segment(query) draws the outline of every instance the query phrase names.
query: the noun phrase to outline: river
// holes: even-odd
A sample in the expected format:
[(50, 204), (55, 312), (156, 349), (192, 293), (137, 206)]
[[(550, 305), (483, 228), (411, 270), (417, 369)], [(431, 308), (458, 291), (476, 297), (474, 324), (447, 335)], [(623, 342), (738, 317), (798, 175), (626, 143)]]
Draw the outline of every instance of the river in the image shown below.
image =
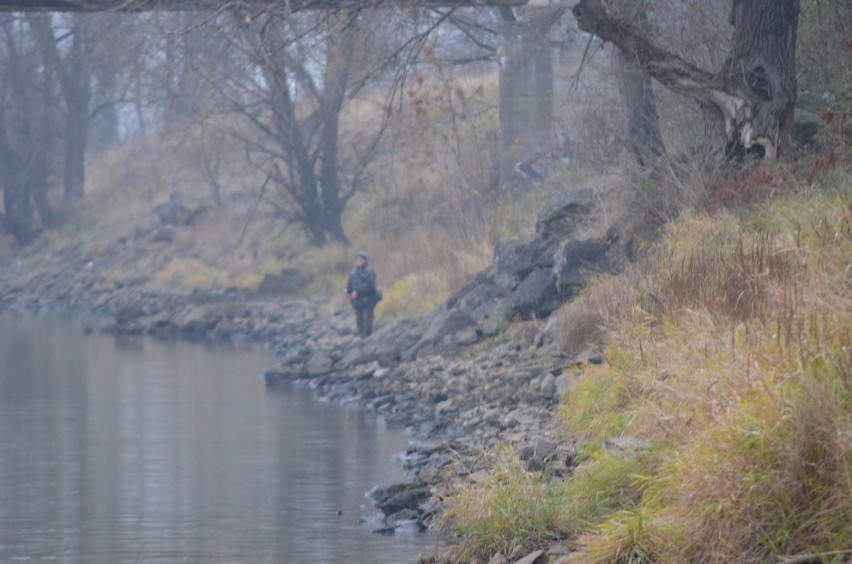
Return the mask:
[(403, 433), (361, 413), (316, 401), (306, 389), (267, 389), (259, 375), (275, 361), (269, 353), (208, 345), (86, 333), (81, 319), (37, 316), (8, 312), (0, 314), (0, 561), (121, 562), (410, 562), (436, 542), (432, 536), (415, 532), (379, 537), (357, 521), (370, 506), (363, 494), (374, 485), (403, 481), (402, 471), (390, 458), (408, 445)]

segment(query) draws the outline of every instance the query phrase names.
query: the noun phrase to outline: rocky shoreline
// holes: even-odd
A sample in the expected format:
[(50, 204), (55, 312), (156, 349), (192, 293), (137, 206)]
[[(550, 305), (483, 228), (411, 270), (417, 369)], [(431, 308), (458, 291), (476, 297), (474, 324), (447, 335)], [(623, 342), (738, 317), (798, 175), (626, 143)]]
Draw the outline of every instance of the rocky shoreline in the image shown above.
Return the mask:
[[(99, 274), (130, 251), (122, 240), (97, 252), (75, 249), (40, 259), (35, 267), (29, 257), (7, 257), (0, 272), (0, 308), (82, 312), (111, 316), (108, 332), (172, 338), (243, 341), (273, 347), (281, 362), (263, 375), (268, 386), (310, 386), (322, 400), (356, 406), (407, 429), (413, 442), (401, 459), (411, 482), (376, 488), (369, 495), (377, 510), (365, 520), (376, 524), (375, 533), (389, 534), (400, 529), (421, 529), (433, 526), (443, 498), (458, 480), (480, 481), (486, 477), (498, 446), (511, 445), (527, 469), (558, 477), (570, 472), (574, 449), (554, 420), (555, 406), (571, 385), (566, 367), (601, 360), (592, 350), (569, 358), (562, 355), (551, 314), (580, 290), (590, 274), (616, 271), (631, 256), (629, 239), (599, 220), (596, 197), (590, 189), (566, 192), (541, 214), (533, 237), (500, 245), (495, 252), (493, 265), (431, 314), (380, 328), (366, 340), (355, 336), (350, 308), (329, 306), (327, 300), (286, 298), (263, 292), (220, 291), (172, 294), (148, 290), (144, 283), (126, 279), (109, 281)], [(552, 545), (549, 558), (565, 553), (565, 546)]]

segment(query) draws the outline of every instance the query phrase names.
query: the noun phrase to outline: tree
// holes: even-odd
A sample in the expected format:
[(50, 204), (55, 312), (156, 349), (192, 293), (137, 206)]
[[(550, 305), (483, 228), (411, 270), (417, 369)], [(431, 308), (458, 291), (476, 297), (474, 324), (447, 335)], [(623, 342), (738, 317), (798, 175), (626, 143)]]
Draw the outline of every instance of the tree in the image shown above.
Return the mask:
[(789, 150), (794, 108), (797, 95), (795, 68), (795, 51), (800, 0), (734, 0), (730, 16), (733, 33), (730, 50), (721, 70), (715, 73), (702, 68), (663, 48), (646, 34), (636, 20), (622, 21), (603, 0), (582, 0), (572, 9), (580, 28), (616, 45), (627, 56), (666, 88), (698, 102), (703, 111), (705, 126), (703, 154), (710, 165), (747, 151), (756, 150), (764, 157), (772, 158)]
[(43, 226), (54, 222), (54, 213), (47, 198), (49, 174), (53, 167), (52, 158), (55, 137), (52, 124), (55, 117), (56, 87), (36, 49), (25, 21), (13, 15), (0, 22), (0, 120), (0, 184), (2, 188), (4, 214), (0, 215), (0, 229), (14, 236), (19, 244), (28, 244), (35, 236), (34, 215), (36, 212)]
[(34, 37), (45, 58), (49, 71), (57, 75), (64, 102), (65, 119), (63, 180), (65, 200), (69, 203), (83, 198), (85, 183), (85, 159), (89, 128), (89, 107), (92, 94), (91, 75), (89, 62), (90, 44), (88, 21), (85, 17), (71, 16), (66, 36), (70, 42), (63, 57), (49, 16), (42, 14), (29, 14), (28, 19)]
[(228, 40), (241, 56), (244, 63), (241, 71), (231, 67), (223, 74), (207, 77), (220, 99), (216, 112), (239, 117), (237, 121), (224, 119), (210, 122), (245, 145), (246, 156), (267, 176), (271, 189), (266, 200), (278, 218), (302, 227), (312, 243), (321, 246), (333, 241), (347, 243), (343, 224), (343, 213), (347, 203), (359, 189), (367, 164), (375, 153), (383, 128), (380, 124), (370, 132), (359, 132), (364, 142), (347, 146), (345, 159), (341, 150), (341, 113), (366, 83), (370, 70), (366, 60), (368, 35), (363, 26), (364, 14), (282, 14), (266, 11), (220, 29), (229, 31)]

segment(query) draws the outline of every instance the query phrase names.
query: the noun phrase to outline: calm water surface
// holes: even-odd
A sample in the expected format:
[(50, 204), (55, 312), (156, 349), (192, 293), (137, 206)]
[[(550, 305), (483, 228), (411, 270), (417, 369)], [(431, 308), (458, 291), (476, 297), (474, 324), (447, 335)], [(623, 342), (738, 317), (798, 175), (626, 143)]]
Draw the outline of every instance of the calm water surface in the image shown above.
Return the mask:
[(306, 390), (267, 390), (258, 375), (273, 362), (269, 354), (219, 347), (83, 333), (80, 320), (5, 313), (0, 314), (0, 561), (125, 562), (410, 562), (436, 542), (432, 536), (412, 533), (380, 538), (357, 520), (369, 507), (362, 494), (377, 483), (390, 483), (404, 478), (391, 456), (407, 447), (404, 435), (358, 413), (315, 401)]

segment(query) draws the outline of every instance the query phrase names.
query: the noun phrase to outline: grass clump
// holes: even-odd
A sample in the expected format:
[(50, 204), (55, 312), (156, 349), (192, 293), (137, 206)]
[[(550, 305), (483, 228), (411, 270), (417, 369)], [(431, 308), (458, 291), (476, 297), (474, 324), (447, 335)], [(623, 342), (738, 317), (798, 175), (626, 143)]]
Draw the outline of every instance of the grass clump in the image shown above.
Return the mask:
[(496, 553), (508, 554), (518, 547), (533, 548), (548, 539), (559, 538), (566, 529), (562, 509), (566, 500), (566, 491), (558, 482), (545, 479), (539, 474), (526, 472), (516, 457), (504, 453), (493, 471), (482, 484), (460, 489), (443, 517), (445, 526), (450, 526), (466, 541), (457, 547), (453, 558), (458, 561), (469, 561), (478, 557), (487, 558)]
[(571, 476), (560, 483), (525, 471), (518, 461), (503, 462), (485, 484), (467, 486), (449, 500), (448, 521), (464, 540), (456, 555), (462, 561), (511, 551), (514, 546), (543, 544), (549, 537), (574, 538), (579, 550), (573, 557), (582, 562), (768, 562), (789, 559), (842, 563), (852, 557), (852, 217), (849, 174), (842, 180), (824, 178), (821, 186), (801, 187), (760, 203), (760, 208), (695, 214), (670, 225), (648, 257), (623, 276), (602, 278), (562, 312), (561, 326), (568, 346), (579, 346), (585, 329), (606, 342), (603, 364), (583, 366), (561, 412), (567, 429), (581, 444), (579, 462)]
[(449, 500), (447, 510), (443, 516), (443, 527), (452, 529), (463, 541), (453, 549), (452, 561), (467, 562), (497, 554), (509, 555), (519, 546), (531, 551), (547, 542), (574, 536), (614, 513), (636, 507), (640, 497), (637, 485), (657, 464), (656, 450), (652, 449), (647, 452), (616, 452), (600, 451), (591, 453), (572, 479), (567, 481), (547, 477), (537, 472), (528, 472), (513, 454), (502, 453), (490, 475), (480, 484), (460, 486)]
[(658, 453), (650, 472), (635, 479), (637, 502), (606, 514), (587, 512), (580, 560), (598, 562), (767, 562), (790, 556), (812, 555), (812, 561), (840, 562), (852, 555), (852, 302), (849, 258), (852, 254), (852, 211), (847, 183), (828, 193), (812, 191), (764, 202), (761, 210), (695, 216), (670, 227), (661, 245), (648, 260), (626, 276), (604, 280), (564, 312), (563, 327), (578, 319), (604, 329), (608, 342), (604, 365), (587, 367), (563, 409), (568, 427), (585, 441), (589, 459), (578, 467), (578, 475), (600, 473), (593, 465), (607, 437), (625, 435), (645, 440)]

